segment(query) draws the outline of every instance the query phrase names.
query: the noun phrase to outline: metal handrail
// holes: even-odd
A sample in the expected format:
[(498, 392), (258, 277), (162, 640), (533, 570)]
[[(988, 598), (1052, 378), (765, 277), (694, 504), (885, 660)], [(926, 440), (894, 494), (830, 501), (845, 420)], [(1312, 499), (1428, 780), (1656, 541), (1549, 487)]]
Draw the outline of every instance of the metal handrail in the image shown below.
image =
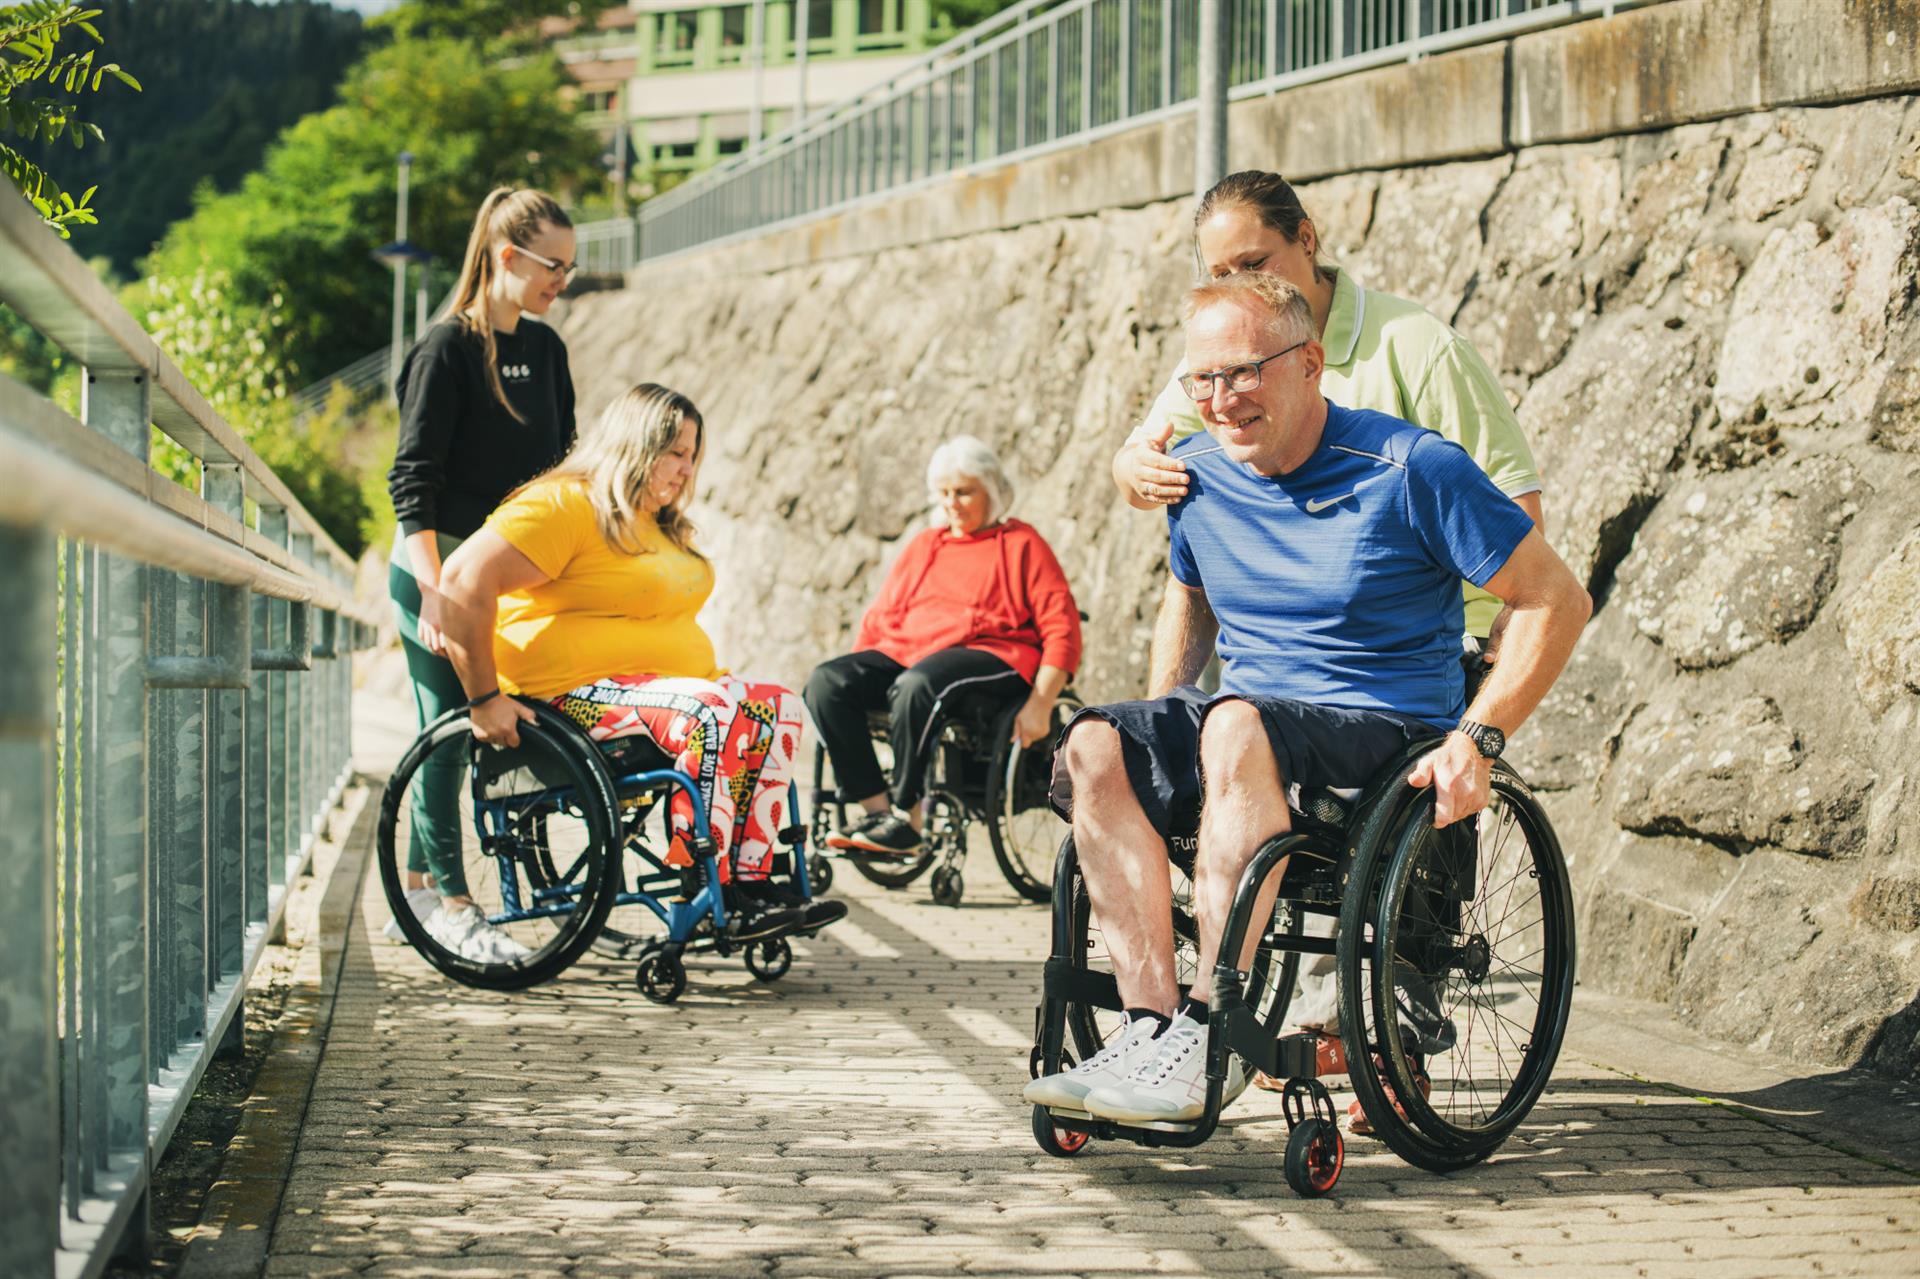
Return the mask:
[[(956, 175), (976, 173), (1192, 110), (1197, 79), (1198, 0), (1029, 0), (934, 50), (876, 85), (794, 123), (756, 151), (740, 153), (640, 206), (632, 265), (805, 222)], [(1232, 5), (1231, 97), (1243, 99), (1396, 62), (1655, 3), (1663, 0), (1203, 0)]]
[[(288, 895), (351, 776), (351, 653), (370, 642), (374, 614), (351, 599), (354, 564), (76, 256), (17, 196), (0, 193), (0, 299), (81, 365), (83, 405), (78, 419), (23, 385), (0, 376), (0, 688), (0, 1008), (8, 1043), (0, 1059), (0, 1118), (8, 1195), (0, 1201), (0, 1275), (99, 1275), (116, 1255), (140, 1256), (148, 1249), (148, 1179), (209, 1063), (240, 1048), (247, 981), (281, 925)], [(151, 469), (148, 441), (155, 424), (201, 463), (196, 493)]]

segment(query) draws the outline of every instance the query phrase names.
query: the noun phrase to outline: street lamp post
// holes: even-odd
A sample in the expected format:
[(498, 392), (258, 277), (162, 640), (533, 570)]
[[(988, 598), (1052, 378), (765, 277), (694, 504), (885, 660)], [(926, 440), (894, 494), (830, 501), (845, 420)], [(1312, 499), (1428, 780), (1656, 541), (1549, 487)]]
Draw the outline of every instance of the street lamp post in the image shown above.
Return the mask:
[[(403, 354), (407, 256), (396, 254), (391, 258), (394, 272), (392, 330), (389, 358), (389, 386), (396, 398)], [(398, 157), (398, 194), (396, 216), (395, 245), (405, 245), (407, 240), (408, 201), (410, 172), (413, 156), (404, 150)]]

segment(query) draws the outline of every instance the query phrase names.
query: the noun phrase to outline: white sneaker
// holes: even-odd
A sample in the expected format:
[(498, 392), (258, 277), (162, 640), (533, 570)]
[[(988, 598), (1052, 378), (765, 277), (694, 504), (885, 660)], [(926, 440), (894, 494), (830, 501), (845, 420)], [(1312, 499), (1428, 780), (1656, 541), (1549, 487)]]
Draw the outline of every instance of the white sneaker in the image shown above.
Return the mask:
[[(439, 908), (440, 898), (435, 889), (424, 886), (406, 891), (405, 902), (417, 921), (424, 922)], [(383, 930), (384, 937), (394, 942), (403, 943), (407, 940), (396, 917), (388, 921)]]
[(1134, 1019), (1125, 1019), (1110, 1043), (1097, 1054), (1069, 1070), (1040, 1077), (1029, 1082), (1023, 1091), (1023, 1099), (1030, 1104), (1074, 1110), (1085, 1110), (1085, 1098), (1095, 1087), (1120, 1081), (1136, 1067), (1153, 1055), (1158, 1021), (1152, 1018)]
[(443, 904), (425, 921), (428, 933), (445, 948), (472, 962), (486, 964), (511, 963), (527, 956), (531, 951), (488, 922), (477, 906), (470, 905), (450, 910)]
[[(1157, 1051), (1123, 1078), (1095, 1089), (1085, 1097), (1084, 1108), (1094, 1115), (1130, 1123), (1195, 1121), (1204, 1113), (1206, 1090), (1207, 1026), (1183, 1014), (1175, 1017), (1171, 1025), (1154, 1043)], [(1238, 1055), (1229, 1053), (1227, 1075), (1221, 1101), (1222, 1110), (1245, 1090), (1249, 1074)]]

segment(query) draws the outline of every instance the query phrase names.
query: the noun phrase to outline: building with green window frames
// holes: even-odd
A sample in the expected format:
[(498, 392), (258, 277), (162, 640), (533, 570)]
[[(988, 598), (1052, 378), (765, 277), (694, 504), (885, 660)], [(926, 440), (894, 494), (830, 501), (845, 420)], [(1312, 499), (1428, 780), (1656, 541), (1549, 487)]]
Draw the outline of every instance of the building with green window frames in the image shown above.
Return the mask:
[[(669, 182), (749, 147), (755, 136), (754, 117), (758, 110), (761, 137), (770, 137), (792, 121), (804, 90), (808, 110), (827, 106), (884, 79), (954, 33), (932, 0), (791, 0), (691, 5), (680, 0), (628, 0), (601, 15), (594, 31), (554, 32), (553, 45), (574, 76), (595, 122), (611, 141), (610, 159), (639, 181)], [(803, 5), (807, 56), (797, 56)], [(756, 24), (763, 28), (759, 66), (753, 56)], [(627, 131), (625, 154), (614, 158), (621, 126)]]

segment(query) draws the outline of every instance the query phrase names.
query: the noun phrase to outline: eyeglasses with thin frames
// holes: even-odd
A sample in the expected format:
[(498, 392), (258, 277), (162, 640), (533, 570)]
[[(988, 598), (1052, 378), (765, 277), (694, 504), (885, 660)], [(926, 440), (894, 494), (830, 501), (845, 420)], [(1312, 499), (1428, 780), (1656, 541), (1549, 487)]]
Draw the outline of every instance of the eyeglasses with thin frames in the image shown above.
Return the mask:
[(560, 275), (564, 283), (570, 284), (576, 276), (579, 268), (577, 263), (563, 263), (537, 253), (521, 245), (512, 245), (517, 253), (525, 256), (554, 274)]
[(1235, 392), (1244, 392), (1257, 389), (1261, 383), (1262, 366), (1306, 345), (1305, 339), (1256, 362), (1238, 365), (1214, 372), (1189, 373), (1179, 378), (1182, 388), (1194, 401), (1204, 401), (1213, 397), (1216, 381), (1224, 379), (1229, 389)]

